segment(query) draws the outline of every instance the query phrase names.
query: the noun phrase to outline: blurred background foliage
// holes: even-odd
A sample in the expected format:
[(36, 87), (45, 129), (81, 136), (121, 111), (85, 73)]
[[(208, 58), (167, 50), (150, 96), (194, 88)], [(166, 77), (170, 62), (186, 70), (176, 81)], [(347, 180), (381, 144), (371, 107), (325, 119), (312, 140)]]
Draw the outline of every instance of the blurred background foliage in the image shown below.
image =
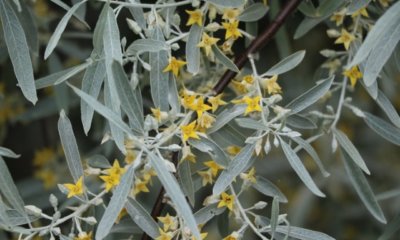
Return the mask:
[[(108, 142), (100, 146), (97, 144), (103, 135), (102, 120), (97, 114), (94, 121), (94, 129), (85, 137), (80, 120), (79, 99), (64, 85), (39, 90), (39, 102), (34, 106), (25, 100), (17, 86), (11, 63), (7, 56), (7, 49), (0, 35), (0, 145), (9, 148), (22, 156), (18, 159), (6, 161), (26, 203), (46, 207), (49, 192), (61, 196), (55, 184), (67, 181), (65, 160), (61, 149), (57, 128), (58, 114), (61, 108), (68, 110), (81, 152), (84, 158), (100, 151), (110, 159), (121, 157), (112, 143)], [(324, 179), (308, 155), (301, 152), (300, 156), (326, 194), (327, 198), (317, 198), (307, 189), (292, 170), (281, 151), (276, 149), (268, 158), (256, 163), (257, 173), (276, 183), (289, 199), (289, 203), (281, 205), (282, 212), (287, 212), (292, 225), (308, 228), (326, 233), (338, 239), (375, 239), (382, 233), (383, 225), (370, 216), (368, 212), (353, 190), (339, 156), (332, 154), (330, 137), (324, 137), (313, 145), (331, 174), (329, 178)], [(294, 32), (304, 15), (296, 11), (288, 20), (272, 42), (259, 53), (258, 69), (267, 69), (285, 57), (298, 50), (306, 50), (306, 57), (299, 67), (280, 76), (284, 102), (288, 102), (308, 89), (328, 69), (320, 68), (326, 59), (319, 52), (324, 49), (332, 49), (341, 50), (341, 46), (333, 44), (334, 40), (327, 36), (326, 30), (335, 23), (327, 22), (317, 26), (302, 38), (293, 41)], [(47, 0), (25, 1), (33, 11), (39, 43), (38, 52), (33, 54), (35, 77), (39, 78), (85, 61), (90, 55), (92, 48), (91, 34), (103, 4), (93, 0), (86, 6), (86, 20), (91, 30), (86, 29), (77, 19), (72, 18), (54, 54), (45, 62), (42, 58), (44, 49), (52, 33), (65, 11)], [(389, 222), (400, 214), (400, 149), (392, 144), (387, 142), (370, 130), (362, 120), (345, 110), (339, 125), (358, 148), (372, 173), (368, 179)], [(399, 46), (386, 66), (380, 86), (398, 110), (400, 109), (400, 47)], [(353, 102), (363, 110), (382, 116), (382, 111), (359, 84), (352, 94)], [(129, 16), (129, 12), (123, 9), (119, 18), (120, 35), (126, 37), (128, 43), (135, 39), (134, 33), (130, 31), (124, 19)], [(258, 22), (258, 27), (261, 31), (272, 19), (284, 1), (271, 0), (270, 12)], [(247, 197), (250, 203), (255, 199), (272, 201), (261, 194), (254, 192)], [(139, 197), (147, 200), (149, 209), (156, 196), (156, 191), (152, 194), (146, 194)], [(239, 53), (244, 49), (244, 41), (235, 45), (234, 52)], [(326, 98), (321, 100), (336, 107), (337, 99)], [(219, 231), (224, 231), (223, 223), (216, 224), (210, 223), (207, 228), (221, 227)], [(73, 81), (79, 82), (83, 73), (73, 77)], [(63, 0), (69, 6), (75, 1)], [(144, 94), (144, 101), (151, 96)], [(158, 182), (152, 187), (157, 190)], [(371, 18), (378, 17), (372, 13)]]

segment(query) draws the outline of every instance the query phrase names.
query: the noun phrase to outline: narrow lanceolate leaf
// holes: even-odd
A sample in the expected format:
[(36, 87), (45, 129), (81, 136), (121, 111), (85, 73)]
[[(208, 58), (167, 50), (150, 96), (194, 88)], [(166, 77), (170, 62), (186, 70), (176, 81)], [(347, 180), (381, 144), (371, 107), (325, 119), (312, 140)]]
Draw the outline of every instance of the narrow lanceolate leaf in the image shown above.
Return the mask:
[(190, 145), (199, 150), (203, 152), (204, 152), (208, 153), (215, 162), (221, 166), (225, 167), (229, 165), (230, 159), (219, 145), (211, 139), (209, 138), (204, 138), (202, 137), (198, 140), (194, 139), (190, 139), (189, 141)]
[(367, 180), (358, 166), (354, 162), (349, 154), (342, 148), (342, 153), (343, 157), (342, 157), (345, 164), (345, 168), (350, 180), (358, 195), (371, 214), (379, 221), (386, 224), (386, 220), (381, 209), (371, 188)]
[(5, 162), (1, 156), (0, 157), (0, 191), (3, 197), (7, 200), (9, 204), (21, 214), (26, 217), (26, 214), (24, 208), (24, 203), (19, 193), (18, 194), (18, 190), (13, 181), (13, 179), (9, 171)]
[(324, 80), (319, 84), (315, 86), (310, 89), (305, 93), (301, 95), (289, 103), (285, 108), (291, 109), (291, 114), (294, 114), (299, 112), (305, 109), (314, 103), (328, 92), (333, 81), (335, 77), (334, 75)]
[(362, 157), (356, 148), (353, 144), (344, 133), (337, 129), (333, 129), (333, 133), (340, 146), (345, 150), (350, 157), (363, 171), (369, 175), (370, 173)]
[(53, 51), (57, 45), (63, 32), (64, 32), (68, 22), (77, 9), (84, 3), (88, 0), (84, 0), (76, 4), (70, 9), (68, 11), (63, 17), (57, 26), (54, 32), (49, 41), (44, 54), (44, 59), (47, 59), (49, 56)]
[(125, 73), (123, 68), (119, 62), (114, 61), (112, 64), (112, 68), (118, 94), (121, 101), (121, 106), (127, 114), (129, 119), (132, 124), (133, 129), (138, 132), (143, 132), (143, 108), (142, 106), (134, 94), (133, 90)]
[(279, 203), (277, 197), (274, 197), (273, 200), (271, 210), (271, 224), (270, 222), (271, 228), (271, 233), (272, 237), (270, 238), (275, 239), (273, 238), (277, 225), (278, 225), (279, 213)]
[(321, 197), (325, 197), (325, 194), (321, 192), (309, 174), (301, 160), (289, 145), (281, 139), (280, 144), (281, 142), (282, 149), (291, 166), (295, 171), (299, 177), (303, 182), (310, 190), (312, 192), (316, 195)]
[(240, 71), (234, 63), (234, 62), (227, 57), (217, 46), (213, 45), (212, 47), (213, 53), (214, 53), (216, 58), (227, 68), (232, 71), (237, 72), (239, 72)]
[(99, 102), (91, 96), (77, 88), (71, 85), (69, 85), (78, 96), (83, 100), (97, 112), (107, 119), (109, 121), (126, 133), (130, 135), (133, 135), (133, 133), (129, 127), (129, 126), (125, 124), (122, 120), (120, 116), (116, 116), (114, 112)]
[(242, 149), (229, 164), (227, 168), (222, 171), (222, 172), (216, 181), (214, 186), (213, 189), (213, 195), (220, 195), (233, 181), (238, 175), (246, 170), (247, 169), (245, 169), (253, 154), (255, 146), (255, 144), (249, 144), (242, 148)]
[(128, 213), (131, 217), (134, 222), (148, 235), (152, 238), (154, 239), (158, 237), (159, 236), (158, 225), (151, 216), (144, 208), (139, 202), (132, 198), (128, 198), (128, 200), (125, 205), (126, 209)]
[[(291, 139), (300, 145), (299, 146), (299, 147), (304, 149), (312, 158), (320, 170), (324, 177), (326, 177), (330, 176), (330, 173), (326, 171), (326, 170), (322, 162), (317, 153), (314, 149), (311, 144), (310, 144), (306, 141), (300, 137), (295, 137)], [(296, 147), (295, 152), (297, 149)]]
[(385, 113), (390, 120), (396, 127), (400, 128), (400, 117), (396, 110), (389, 99), (387, 98), (383, 92), (379, 90), (378, 93), (378, 97), (377, 95), (376, 101), (380, 107)]
[(157, 52), (163, 50), (167, 50), (168, 46), (165, 41), (161, 41), (153, 39), (140, 39), (136, 40), (127, 48), (126, 53), (128, 55), (136, 55), (147, 52)]
[(290, 116), (286, 118), (286, 123), (290, 126), (295, 128), (306, 129), (316, 129), (317, 127), (317, 126), (313, 121), (308, 118), (298, 114), (293, 114), (295, 115), (290, 115)]
[[(87, 68), (82, 80), (82, 91), (87, 93), (95, 99), (97, 99), (99, 94), (101, 90), (101, 87), (104, 81), (106, 72), (105, 71), (105, 63), (102, 59), (102, 61), (97, 61)], [(90, 130), (93, 117), (94, 113), (94, 109), (90, 106), (83, 100), (81, 100), (81, 119), (85, 133), (87, 134)]]
[(244, 4), (244, 0), (205, 0), (211, 3), (222, 7), (229, 8), (236, 8), (242, 6)]
[(349, 65), (353, 66), (358, 64), (365, 60), (370, 54), (372, 50), (379, 46), (387, 44), (383, 41), (385, 37), (389, 36), (389, 33), (393, 31), (395, 27), (399, 25), (400, 15), (398, 14), (400, 11), (400, 2), (393, 5), (386, 11), (384, 15), (380, 17), (366, 37), (361, 46), (358, 50), (355, 56), (352, 61)]
[(272, 67), (265, 73), (263, 75), (271, 76), (274, 75), (278, 75), (287, 72), (291, 70), (300, 64), (303, 59), (305, 55), (305, 51), (303, 50), (301, 51), (299, 51), (287, 57)]
[(225, 110), (220, 113), (216, 118), (216, 120), (210, 129), (208, 129), (207, 133), (210, 134), (214, 132), (215, 132), (223, 127), (232, 120), (238, 116), (239, 116), (245, 112), (245, 109), (246, 107), (242, 105), (237, 105), (232, 108), (228, 110), (228, 109)]
[(192, 178), (192, 172), (191, 170), (189, 161), (184, 161), (179, 164), (178, 169), (179, 179), (178, 177), (179, 182), (182, 187), (182, 190), (189, 200), (192, 206), (196, 205), (195, 204), (195, 195), (194, 184)]
[[(154, 102), (154, 105), (162, 111), (168, 111), (168, 93), (167, 89), (169, 88), (169, 73), (164, 73), (163, 70), (168, 64), (168, 55), (166, 51), (158, 51), (160, 52), (151, 53), (149, 54), (151, 70), (150, 73), (150, 83), (151, 95)], [(158, 41), (164, 41), (164, 37), (161, 28), (155, 28), (153, 33), (152, 38)]]
[(81, 72), (91, 65), (93, 63), (88, 61), (79, 65), (54, 73), (42, 78), (36, 80), (35, 83), (36, 89), (42, 89), (51, 86), (59, 84), (67, 80)]
[(176, 209), (179, 214), (184, 220), (187, 226), (193, 234), (195, 238), (200, 239), (200, 235), (195, 218), (194, 217), (191, 209), (185, 198), (185, 197), (175, 177), (168, 171), (166, 171), (167, 167), (164, 161), (159, 157), (154, 154), (153, 152), (148, 153), (150, 163), (155, 170), (159, 179), (166, 191), (166, 192), (173, 202)]
[(289, 202), (288, 201), (285, 195), (280, 191), (278, 187), (268, 180), (260, 176), (257, 176), (256, 179), (256, 183), (251, 185), (253, 186), (252, 187), (261, 193), (267, 196), (274, 197), (276, 197), (277, 198), (279, 202), (285, 203)]
[(37, 96), (34, 81), (33, 70), (28, 47), (25, 34), (21, 25), (15, 13), (12, 8), (9, 4), (9, 1), (0, 1), (0, 17), (3, 27), (4, 37), (7, 47), (8, 51), (14, 70), (15, 75), (21, 88), (23, 95), (31, 102), (35, 104), (37, 100)]
[(384, 120), (367, 112), (364, 112), (365, 116), (364, 120), (371, 129), (384, 138), (389, 141), (396, 145), (400, 146), (400, 129), (396, 127), (395, 127)]
[[(1, 193), (0, 195), (0, 226), (3, 225), (10, 227), (11, 223), (8, 216), (6, 206), (3, 201), (2, 198)], [(2, 236), (0, 233), (0, 238), (3, 239)], [(4, 235), (4, 239), (7, 239), (6, 235), (5, 237)]]
[(186, 53), (187, 69), (190, 73), (195, 74), (199, 73), (200, 65), (200, 48), (196, 45), (201, 41), (202, 31), (202, 27), (201, 27), (196, 24), (194, 24), (190, 29), (188, 39), (186, 46)]
[(34, 10), (30, 8), (29, 4), (22, 4), (21, 7), (21, 11), (15, 11), (22, 27), (24, 30), (28, 46), (33, 54), (38, 55), (39, 47), (38, 29), (33, 11)]
[(9, 158), (19, 158), (20, 156), (20, 155), (15, 153), (11, 150), (7, 148), (3, 147), (0, 147), (0, 156), (6, 157)]
[(109, 204), (106, 209), (99, 223), (96, 233), (96, 240), (101, 240), (105, 238), (109, 233), (117, 218), (119, 214), (125, 205), (125, 203), (132, 188), (133, 181), (135, 169), (132, 164), (125, 174), (121, 178), (120, 184), (116, 188), (111, 199)]
[(196, 221), (198, 225), (205, 224), (216, 216), (224, 212), (225, 209), (223, 208), (218, 208), (217, 205), (219, 204), (215, 203), (202, 208), (199, 210), (194, 214)]
[[(108, 122), (112, 138), (114, 141), (119, 150), (123, 153), (125, 153), (126, 149), (125, 148), (124, 141), (125, 137), (123, 131), (116, 126), (112, 122)], [(121, 116), (121, 109), (115, 105), (115, 104), (112, 100), (110, 89), (109, 85), (106, 84), (104, 87), (104, 100), (105, 106), (113, 111), (116, 116)]]
[(244, 9), (244, 11), (238, 16), (238, 20), (240, 21), (247, 22), (253, 22), (258, 20), (262, 18), (267, 12), (269, 8), (265, 5), (262, 3), (255, 3)]
[(314, 231), (298, 227), (288, 226), (277, 226), (276, 230), (275, 231), (294, 238), (296, 239), (313, 240), (334, 240), (336, 239), (324, 233)]
[(61, 142), (70, 172), (75, 182), (77, 182), (84, 174), (80, 156), (77, 143), (74, 134), (71, 123), (67, 116), (66, 116), (64, 111), (62, 109), (58, 123), (58, 130), (60, 137)]

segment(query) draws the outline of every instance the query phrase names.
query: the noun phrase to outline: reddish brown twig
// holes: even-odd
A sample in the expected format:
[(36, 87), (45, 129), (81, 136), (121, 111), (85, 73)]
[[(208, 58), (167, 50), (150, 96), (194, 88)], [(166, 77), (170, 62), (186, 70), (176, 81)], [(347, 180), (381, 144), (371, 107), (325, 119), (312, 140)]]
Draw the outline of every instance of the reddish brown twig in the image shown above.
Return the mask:
[[(240, 69), (244, 66), (248, 59), (249, 54), (255, 53), (265, 46), (269, 42), (279, 29), (282, 25), (288, 16), (295, 10), (302, 0), (290, 0), (282, 9), (276, 18), (268, 25), (263, 33), (259, 35), (241, 55), (236, 58), (235, 62), (236, 66)], [(224, 74), (218, 82), (213, 88), (215, 95), (221, 93), (236, 75), (238, 73), (228, 70)], [(162, 187), (157, 198), (152, 210), (151, 215), (157, 222), (157, 216), (160, 215), (165, 205), (162, 200), (165, 193), (164, 188)], [(172, 155), (172, 161), (176, 166), (178, 162), (178, 156), (177, 152)], [(142, 240), (149, 240), (150, 238), (145, 232), (142, 237)]]

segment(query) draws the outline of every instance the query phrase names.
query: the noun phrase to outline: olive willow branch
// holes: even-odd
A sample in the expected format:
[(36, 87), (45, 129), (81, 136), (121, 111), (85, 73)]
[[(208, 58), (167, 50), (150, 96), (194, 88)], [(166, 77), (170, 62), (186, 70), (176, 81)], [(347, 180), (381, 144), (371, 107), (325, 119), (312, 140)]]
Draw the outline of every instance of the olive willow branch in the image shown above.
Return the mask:
[[(302, 0), (289, 0), (279, 13), (277, 17), (271, 22), (261, 34), (252, 41), (250, 45), (241, 55), (236, 58), (235, 63), (240, 70), (245, 64), (248, 60), (249, 55), (258, 51), (264, 47), (272, 38), (277, 32), (283, 24), (289, 15), (295, 10)], [(223, 91), (234, 77), (237, 76), (235, 72), (228, 70), (224, 74), (218, 82), (213, 89), (213, 94), (216, 95), (222, 93)], [(151, 215), (153, 219), (157, 221), (157, 218), (161, 213), (165, 206), (163, 199), (166, 190), (162, 187), (161, 188), (152, 209)], [(174, 152), (172, 156), (172, 161), (176, 166), (178, 162), (178, 153)], [(151, 238), (145, 233), (143, 233), (141, 240), (148, 240)]]

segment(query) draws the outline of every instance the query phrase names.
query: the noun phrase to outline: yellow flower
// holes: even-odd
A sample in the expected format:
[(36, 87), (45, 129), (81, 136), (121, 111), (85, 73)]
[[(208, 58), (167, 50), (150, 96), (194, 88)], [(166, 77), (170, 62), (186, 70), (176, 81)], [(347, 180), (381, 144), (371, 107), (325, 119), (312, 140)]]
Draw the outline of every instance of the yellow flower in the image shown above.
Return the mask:
[(207, 129), (210, 128), (215, 121), (215, 118), (208, 113), (206, 112), (204, 112), (201, 117), (199, 117), (197, 121), (198, 121), (198, 125), (199, 127)]
[(223, 240), (237, 240), (238, 238), (239, 237), (237, 232), (233, 232), (233, 233), (224, 238)]
[(228, 153), (229, 154), (233, 156), (237, 155), (241, 150), (241, 147), (232, 145), (230, 147), (229, 145), (226, 149), (226, 150)]
[(234, 81), (231, 81), (232, 86), (234, 91), (239, 95), (247, 92), (247, 90), (246, 85), (241, 82), (233, 80)]
[(154, 240), (172, 240), (173, 236), (173, 233), (169, 232), (164, 232), (160, 227), (159, 229), (159, 233), (160, 235)]
[(349, 78), (350, 80), (351, 85), (353, 88), (356, 84), (358, 79), (362, 78), (363, 76), (363, 74), (359, 71), (358, 66), (353, 66), (353, 67), (343, 72), (343, 75)]
[(195, 110), (196, 100), (196, 96), (193, 94), (189, 94), (184, 91), (183, 96), (181, 100), (182, 105), (186, 108), (190, 109), (191, 110)]
[(345, 29), (343, 28), (341, 31), (341, 35), (340, 37), (336, 39), (335, 44), (343, 44), (346, 50), (348, 50), (349, 47), (352, 41), (353, 42), (355, 40), (355, 36), (350, 33)]
[(335, 22), (336, 24), (336, 26), (338, 26), (342, 25), (345, 17), (346, 11), (346, 9), (345, 8), (338, 12), (335, 12), (330, 18), (330, 20)]
[(226, 22), (222, 23), (223, 26), (226, 30), (225, 39), (231, 39), (229, 38), (236, 39), (242, 36), (242, 35), (238, 28), (239, 22), (240, 21), (233, 21), (231, 22)]
[(203, 15), (202, 11), (197, 9), (197, 10), (192, 11), (186, 10), (186, 14), (187, 13), (189, 14), (189, 18), (186, 25), (189, 26), (195, 24), (202, 26), (202, 19)]
[(125, 209), (127, 208), (123, 208), (120, 212), (119, 215), (118, 215), (116, 220), (115, 223), (118, 224), (122, 218), (128, 214), (127, 210)]
[(216, 44), (219, 40), (219, 38), (210, 37), (207, 33), (204, 32), (202, 36), (202, 40), (201, 41), (197, 46), (198, 47), (202, 47), (204, 50), (206, 54), (206, 56), (208, 56), (210, 55), (212, 46)]
[(158, 220), (162, 223), (163, 223), (163, 231), (168, 231), (169, 229), (174, 230), (177, 228), (177, 222), (175, 218), (175, 217), (170, 216), (168, 212), (167, 215), (164, 217), (157, 217)]
[[(201, 240), (205, 239), (207, 237), (208, 233), (206, 232), (204, 233), (200, 233)], [(193, 235), (191, 239), (192, 240), (197, 240)]]
[(361, 15), (368, 18), (369, 17), (368, 13), (366, 9), (366, 7), (362, 8), (358, 10), (351, 15), (353, 18), (358, 16)]
[(233, 210), (234, 200), (234, 196), (228, 194), (224, 192), (221, 195), (221, 200), (219, 202), (217, 208), (226, 207), (231, 211)]
[(113, 187), (119, 185), (120, 181), (120, 175), (114, 174), (110, 175), (104, 175), (99, 177), (105, 182), (105, 188), (108, 193)]
[(112, 167), (108, 169), (107, 170), (107, 174), (110, 175), (118, 175), (120, 176), (126, 172), (126, 169), (120, 167), (120, 165), (117, 159), (115, 159)]
[(77, 182), (75, 183), (77, 184), (66, 184), (62, 185), (66, 188), (67, 188), (68, 192), (67, 198), (72, 198), (70, 197), (82, 195), (84, 191), (83, 186), (83, 176), (81, 176)]
[(210, 169), (206, 171), (200, 171), (196, 172), (202, 177), (202, 186), (206, 186), (208, 183), (211, 184), (213, 183), (213, 176), (211, 171)]
[(244, 77), (243, 75), (243, 80), (247, 83), (252, 84), (254, 82), (254, 78), (253, 75), (245, 75)]
[(235, 21), (237, 17), (238, 15), (239, 17), (240, 11), (237, 9), (228, 8), (224, 10), (222, 17), (222, 19), (230, 21)]
[(245, 173), (241, 173), (241, 175), (240, 175), (243, 180), (248, 181), (252, 183), (256, 183), (255, 173), (255, 169), (253, 166), (247, 174)]
[(200, 139), (200, 138), (196, 132), (195, 129), (196, 125), (196, 121), (194, 121), (189, 124), (181, 127), (183, 142), (185, 142), (190, 138)]
[(179, 71), (182, 66), (186, 65), (186, 63), (185, 61), (177, 60), (175, 57), (171, 57), (171, 58), (168, 65), (164, 68), (163, 72), (173, 71), (172, 72), (177, 78), (179, 75)]
[(220, 94), (214, 97), (210, 97), (208, 100), (208, 101), (211, 105), (212, 109), (212, 112), (215, 112), (218, 108), (220, 106), (228, 104), (220, 98), (224, 95)]
[(154, 169), (152, 168), (150, 169), (148, 169), (144, 170), (142, 177), (144, 181), (144, 182), (149, 183), (149, 181), (151, 185), (151, 180), (152, 176), (157, 176), (157, 175)]
[(43, 148), (43, 149), (36, 151), (34, 156), (33, 163), (34, 166), (41, 166), (45, 165), (51, 161), (55, 159), (56, 155), (54, 150), (50, 148)]
[(282, 91), (280, 85), (277, 83), (278, 75), (275, 75), (270, 78), (263, 79), (261, 82), (261, 83), (265, 89), (267, 89), (268, 94), (276, 94), (281, 92)]
[(158, 108), (151, 108), (151, 111), (155, 118), (158, 122), (161, 122), (161, 110)]
[(246, 96), (242, 99), (245, 104), (247, 104), (247, 107), (245, 111), (244, 115), (247, 115), (249, 113), (257, 111), (257, 112), (261, 112), (262, 110), (260, 103), (261, 97), (259, 96), (257, 96), (253, 98), (251, 98), (247, 96)]
[(211, 106), (208, 105), (204, 103), (204, 99), (203, 96), (201, 96), (196, 100), (196, 104), (194, 106), (194, 110), (197, 112), (197, 116), (200, 117), (202, 116), (203, 112), (211, 109)]
[(213, 176), (216, 176), (218, 173), (218, 171), (224, 169), (223, 167), (219, 165), (214, 161), (211, 160), (211, 161), (204, 162), (204, 165), (208, 167), (209, 167), (210, 170)]
[(196, 157), (191, 151), (191, 150), (190, 146), (184, 146), (182, 149), (182, 161), (185, 160), (187, 160), (193, 163), (197, 162), (196, 161)]
[(43, 184), (45, 189), (49, 189), (55, 186), (57, 182), (57, 177), (54, 173), (54, 172), (47, 169), (43, 169), (35, 173), (35, 177), (43, 181)]
[(78, 237), (75, 237), (74, 240), (91, 240), (93, 239), (92, 232), (89, 232), (89, 234), (85, 232), (80, 232), (82, 233), (79, 233)]
[(124, 163), (130, 164), (135, 160), (137, 156), (135, 151), (133, 150), (128, 149), (126, 153), (124, 161), (126, 162)]
[(135, 184), (133, 194), (136, 196), (138, 193), (143, 192), (147, 192), (145, 193), (149, 192), (149, 190), (147, 186), (147, 182), (145, 181), (143, 181), (139, 179), (135, 181)]

